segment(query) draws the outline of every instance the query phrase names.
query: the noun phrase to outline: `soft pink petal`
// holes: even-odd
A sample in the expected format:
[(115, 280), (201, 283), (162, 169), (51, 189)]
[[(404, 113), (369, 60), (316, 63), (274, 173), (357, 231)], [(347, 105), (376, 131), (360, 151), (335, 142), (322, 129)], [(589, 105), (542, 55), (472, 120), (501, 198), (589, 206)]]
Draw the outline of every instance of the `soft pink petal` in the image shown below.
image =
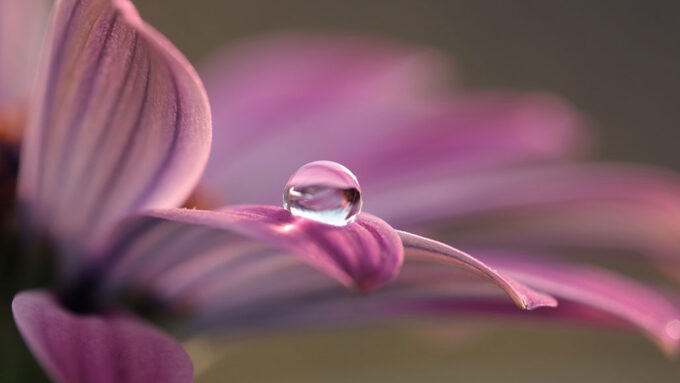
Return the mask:
[[(206, 211), (185, 209), (159, 210), (124, 221), (111, 243), (101, 246), (109, 249), (100, 257), (115, 284), (122, 285), (142, 286), (166, 300), (179, 300), (184, 287), (200, 285), (200, 280), (219, 268), (220, 272), (211, 277), (220, 284), (235, 282), (229, 278), (239, 278), (264, 267), (284, 267), (306, 263), (333, 277), (349, 287), (365, 291), (374, 289), (386, 283), (397, 274), (403, 258), (403, 250), (399, 238), (394, 230), (380, 219), (367, 214), (360, 214), (354, 222), (342, 227), (336, 227), (294, 217), (284, 209), (267, 206), (238, 206), (219, 211)], [(124, 279), (123, 284), (115, 279)]]
[(499, 94), (443, 95), (440, 91), (422, 92), (431, 86), (413, 86), (419, 83), (431, 84), (432, 58), (412, 48), (395, 49), (389, 44), (370, 41), (310, 38), (266, 41), (244, 46), (210, 63), (207, 76), (215, 118), (215, 145), (204, 180), (212, 197), (223, 203), (274, 203), (279, 200), (280, 189), (289, 175), (303, 163), (323, 159), (342, 163), (354, 172), (370, 196), (378, 185), (412, 183), (428, 177), (456, 174), (478, 168), (529, 161), (568, 157), (582, 151), (586, 141), (583, 121), (572, 109), (553, 97), (543, 94)]
[(528, 285), (576, 304), (565, 311), (564, 315), (578, 313), (578, 306), (585, 306), (622, 319), (643, 331), (665, 351), (671, 354), (677, 353), (680, 348), (680, 301), (635, 281), (603, 269), (547, 262), (534, 259), (519, 259), (503, 255), (488, 259), (490, 263), (517, 279)]
[(30, 111), (27, 139), (23, 148), (20, 177), (20, 196), (34, 221), (71, 246), (78, 246), (101, 233), (108, 225), (131, 212), (147, 208), (173, 207), (181, 204), (194, 187), (207, 160), (211, 136), (211, 121), (208, 101), (200, 80), (192, 67), (170, 42), (140, 19), (133, 5), (127, 0), (59, 0), (54, 10), (39, 80), (39, 98)]
[[(104, 244), (100, 262), (105, 278), (104, 287), (110, 294), (124, 289), (133, 294), (145, 294), (160, 304), (176, 309), (188, 311), (196, 324), (204, 326), (226, 326), (235, 330), (267, 324), (276, 326), (307, 321), (303, 318), (292, 320), (288, 317), (295, 310), (317, 306), (317, 310), (338, 301), (363, 299), (346, 293), (329, 275), (349, 286), (364, 290), (373, 289), (370, 295), (388, 294), (403, 282), (385, 283), (395, 277), (401, 262), (402, 245), (396, 233), (382, 222), (362, 213), (356, 222), (344, 227), (334, 227), (296, 218), (280, 208), (261, 206), (240, 206), (217, 212), (180, 209), (155, 212), (123, 221), (117, 234), (110, 243)], [(478, 296), (469, 289), (480, 284), (478, 275), (486, 280), (484, 290), (505, 291), (521, 307), (527, 309), (557, 305), (552, 297), (523, 286), (466, 254), (443, 244), (407, 233), (400, 233), (410, 258), (419, 259), (445, 273), (447, 283), (459, 289), (460, 294), (470, 297)], [(412, 283), (409, 287), (416, 293), (435, 280), (426, 272), (422, 284)], [(325, 316), (323, 322), (335, 322)], [(310, 266), (322, 271), (316, 273)]]
[[(394, 289), (389, 299), (382, 299), (386, 306), (403, 313), (414, 314), (442, 314), (446, 312), (457, 314), (468, 312), (482, 312), (486, 316), (503, 315), (519, 315), (524, 319), (548, 319), (555, 322), (562, 320), (575, 321), (582, 323), (612, 326), (618, 328), (624, 325), (639, 329), (669, 354), (676, 354), (680, 348), (680, 301), (641, 283), (600, 268), (573, 265), (536, 258), (518, 257), (511, 254), (492, 254), (476, 251), (487, 264), (491, 265), (501, 273), (532, 288), (555, 296), (559, 301), (559, 307), (548, 310), (539, 310), (529, 315), (520, 314), (490, 296), (481, 295), (474, 299), (454, 292), (457, 286), (449, 281), (449, 294), (442, 287), (445, 282), (441, 269), (432, 265), (422, 264), (416, 265), (407, 261), (399, 278), (393, 283)], [(414, 295), (409, 293), (418, 289), (429, 289), (433, 292), (426, 294)]]
[(193, 366), (190, 358), (178, 342), (154, 327), (130, 316), (122, 314), (94, 315), (76, 315), (63, 309), (48, 292), (36, 290), (19, 293), (14, 299), (12, 305), (15, 321), (24, 339), (35, 356), (52, 379), (57, 382), (72, 383), (137, 382), (142, 383), (191, 382), (193, 377)]
[[(524, 314), (480, 288), (472, 290), (473, 284), (461, 282), (461, 277), (430, 263), (416, 262), (408, 256), (400, 275), (388, 288), (373, 296), (374, 302), (366, 304), (371, 307), (351, 309), (352, 303), (343, 302), (332, 310), (354, 312), (359, 319), (393, 315), (410, 316), (481, 313), (485, 317), (502, 319), (509, 315), (528, 320), (549, 320), (556, 323), (563, 321), (609, 326), (616, 328), (636, 328), (645, 334), (670, 356), (676, 354), (680, 348), (680, 303), (678, 299), (633, 280), (600, 268), (571, 265), (535, 258), (519, 257), (507, 254), (490, 254), (478, 251), (487, 264), (491, 265), (501, 273), (532, 288), (555, 296), (559, 301), (559, 307), (539, 310)], [(323, 318), (324, 313), (318, 313), (318, 319)], [(301, 309), (300, 316), (308, 315)]]
[[(636, 328), (647, 336), (669, 355), (676, 355), (680, 347), (680, 301), (650, 287), (602, 269), (550, 262), (537, 259), (512, 257), (508, 255), (483, 258), (500, 273), (533, 289), (551, 294), (559, 300), (559, 306), (528, 312), (517, 309), (480, 279), (461, 272), (459, 268), (442, 266), (420, 257), (411, 257), (408, 250), (404, 265), (398, 277), (392, 282), (363, 299), (350, 299), (328, 288), (317, 287), (325, 294), (308, 295), (303, 299), (282, 296), (270, 302), (267, 310), (252, 308), (247, 314), (243, 310), (231, 316), (223, 314), (222, 318), (232, 331), (260, 331), (265, 328), (341, 325), (431, 317), (474, 315), (489, 319), (505, 320), (513, 318), (531, 321), (548, 321), (552, 323), (574, 323), (603, 326), (619, 329)], [(280, 286), (287, 286), (286, 280), (277, 280)]]
[(507, 277), (470, 255), (443, 243), (402, 231), (399, 233), (408, 258), (424, 259), (465, 268), (475, 272), (484, 277), (492, 281), (504, 290), (520, 308), (529, 310), (546, 306), (553, 307), (557, 305), (557, 301), (553, 297), (531, 289)]

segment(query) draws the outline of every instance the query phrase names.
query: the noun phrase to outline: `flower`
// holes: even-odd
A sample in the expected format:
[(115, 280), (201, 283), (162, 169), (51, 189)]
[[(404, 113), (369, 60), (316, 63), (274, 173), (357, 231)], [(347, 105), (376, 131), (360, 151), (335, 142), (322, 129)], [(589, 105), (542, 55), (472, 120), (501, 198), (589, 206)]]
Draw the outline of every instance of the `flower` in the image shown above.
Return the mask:
[[(16, 324), (32, 352), (55, 381), (191, 381), (193, 363), (176, 340), (120, 307), (121, 296), (134, 300), (133, 307), (182, 312), (195, 327), (227, 326), (234, 331), (284, 326), (471, 310), (516, 314), (488, 285), (495, 284), (523, 309), (562, 305), (544, 313), (548, 316), (639, 327), (670, 354), (678, 348), (678, 307), (670, 298), (632, 280), (597, 269), (511, 256), (533, 245), (575, 244), (622, 245), (617, 239), (630, 226), (592, 227), (587, 236), (568, 224), (588, 213), (593, 224), (622, 209), (628, 218), (645, 219), (655, 228), (674, 230), (665, 207), (678, 207), (675, 176), (634, 169), (566, 162), (580, 153), (588, 139), (579, 118), (561, 102), (544, 95), (452, 95), (427, 86), (440, 83), (430, 57), (401, 47), (344, 39), (285, 39), (245, 45), (233, 57), (217, 58), (207, 82), (212, 88), (216, 135), (209, 162), (212, 129), (210, 105), (201, 81), (188, 61), (160, 34), (141, 20), (129, 0), (58, 0), (53, 11), (36, 92), (29, 107), (19, 167), (18, 205), (29, 235), (51, 241), (57, 262), (56, 289), (21, 291), (12, 303)], [(275, 203), (287, 176), (298, 166), (321, 157), (346, 164), (358, 174), (368, 209), (380, 215), (358, 214), (352, 223), (336, 226), (299, 216), (275, 205), (234, 205), (220, 210), (178, 209), (198, 183), (207, 162), (209, 166), (197, 200), (236, 203)], [(475, 256), (422, 236), (394, 229), (388, 224), (426, 234), (443, 225), (469, 225), (471, 216), (484, 227), (482, 244), (475, 243), (477, 230), (463, 237)], [(314, 183), (346, 189), (352, 185), (333, 162), (315, 163)], [(665, 262), (674, 244), (643, 233), (627, 243)], [(519, 229), (514, 234), (490, 225), (501, 215)], [(343, 285), (366, 294), (365, 299), (351, 299)]]
[(321, 309), (282, 308), (301, 321), (307, 315), (317, 321), (325, 320), (425, 314), (457, 314), (468, 311), (519, 316), (529, 319), (545, 318), (638, 328), (671, 355), (678, 350), (678, 305), (673, 293), (656, 289), (592, 264), (644, 268), (650, 265), (677, 279), (678, 177), (671, 172), (640, 165), (584, 162), (584, 158), (596, 144), (587, 120), (555, 97), (543, 93), (452, 92), (439, 86), (446, 83), (443, 59), (431, 51), (380, 41), (329, 36), (315, 37), (292, 35), (251, 40), (228, 48), (208, 62), (204, 75), (214, 111), (214, 140), (212, 153), (200, 190), (215, 205), (276, 201), (287, 174), (300, 164), (323, 157), (346, 165), (361, 179), (366, 208), (395, 227), (453, 242), (504, 275), (557, 298), (560, 306), (526, 314), (477, 291), (473, 300), (459, 292), (475, 284), (452, 269), (419, 261), (418, 247), (450, 255), (454, 250), (442, 244), (416, 244), (421, 239), (400, 231), (406, 250), (405, 263), (396, 279), (360, 302), (340, 298), (336, 308), (326, 301)]

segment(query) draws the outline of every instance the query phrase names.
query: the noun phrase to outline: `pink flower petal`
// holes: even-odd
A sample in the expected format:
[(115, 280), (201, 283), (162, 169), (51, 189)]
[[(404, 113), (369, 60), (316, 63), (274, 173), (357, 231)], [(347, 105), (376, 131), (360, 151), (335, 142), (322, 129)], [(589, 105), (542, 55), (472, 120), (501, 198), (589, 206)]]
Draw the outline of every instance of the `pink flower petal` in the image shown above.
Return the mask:
[(159, 210), (124, 221), (111, 243), (101, 246), (110, 249), (102, 255), (101, 263), (115, 259), (116, 266), (105, 266), (116, 285), (142, 286), (165, 300), (177, 300), (187, 288), (195, 285), (217, 268), (221, 271), (213, 279), (220, 284), (233, 283), (230, 279), (245, 275), (245, 265), (252, 270), (264, 267), (283, 267), (300, 264), (300, 260), (333, 277), (348, 287), (365, 291), (377, 288), (390, 280), (397, 274), (403, 258), (401, 242), (395, 231), (380, 219), (367, 214), (360, 214), (354, 222), (342, 227), (337, 227), (295, 217), (281, 208), (266, 206), (238, 206), (219, 211), (206, 211), (183, 209)]
[[(552, 323), (574, 323), (603, 326), (619, 329), (639, 329), (669, 355), (676, 355), (680, 349), (680, 301), (635, 281), (602, 269), (544, 261), (536, 258), (521, 258), (505, 254), (491, 257), (486, 252), (484, 259), (506, 278), (514, 280), (539, 291), (551, 294), (559, 300), (559, 306), (530, 312), (519, 310), (509, 304), (507, 299), (488, 289), (489, 284), (462, 272), (460, 268), (444, 267), (421, 257), (414, 257), (407, 251), (404, 265), (398, 277), (389, 284), (363, 299), (351, 299), (332, 290), (319, 290), (324, 285), (317, 283), (317, 291), (326, 291), (322, 296), (308, 294), (305, 299), (291, 298), (282, 295), (269, 303), (269, 310), (253, 310), (247, 316), (243, 311), (226, 319), (231, 330), (250, 331), (266, 328), (342, 325), (371, 322), (381, 322), (418, 317), (441, 317), (445, 315), (480, 315), (484, 318), (506, 320), (510, 318), (539, 321), (546, 320)], [(292, 281), (277, 280), (278, 285), (283, 289)]]
[(543, 306), (553, 307), (557, 306), (557, 302), (553, 297), (531, 289), (511, 279), (468, 254), (443, 243), (402, 231), (399, 234), (406, 252), (406, 256), (410, 258), (423, 259), (464, 267), (492, 281), (504, 290), (520, 308), (531, 310)]
[[(375, 294), (376, 301), (372, 304), (377, 312), (371, 315), (388, 315), (392, 311), (406, 316), (481, 313), (486, 317), (495, 317), (515, 316), (525, 320), (576, 321), (580, 323), (602, 325), (618, 328), (626, 327), (639, 329), (659, 346), (662, 350), (671, 355), (676, 354), (680, 348), (680, 333), (677, 328), (680, 321), (680, 301), (633, 280), (600, 268), (573, 265), (536, 258), (518, 257), (511, 254), (492, 254), (478, 250), (477, 254), (500, 273), (531, 288), (553, 295), (559, 300), (559, 307), (547, 310), (540, 310), (524, 315), (481, 289), (473, 296), (469, 286), (465, 289), (458, 276), (444, 274), (445, 270), (435, 265), (422, 263), (415, 265), (408, 256), (401, 273), (385, 296)], [(344, 310), (352, 311), (350, 305), (344, 305)]]
[[(103, 245), (102, 261), (107, 273), (106, 291), (114, 293), (123, 289), (152, 296), (161, 304), (190, 312), (194, 322), (200, 326), (227, 326), (235, 330), (268, 322), (277, 326), (308, 321), (304, 318), (291, 319), (289, 313), (315, 306), (324, 307), (337, 301), (357, 299), (340, 289), (330, 276), (350, 287), (376, 290), (372, 294), (380, 295), (395, 289), (392, 283), (385, 283), (395, 277), (401, 263), (402, 251), (401, 236), (410, 259), (417, 259), (447, 271), (450, 284), (462, 287), (461, 293), (465, 295), (469, 280), (450, 273), (470, 271), (485, 278), (487, 287), (494, 284), (501, 287), (523, 309), (557, 305), (551, 296), (533, 290), (505, 276), (469, 255), (440, 243), (403, 232), (398, 235), (387, 225), (372, 216), (360, 214), (356, 222), (344, 227), (335, 227), (293, 217), (286, 210), (265, 206), (239, 206), (216, 212), (181, 209), (154, 212), (124, 220), (112, 242)], [(420, 285), (414, 283), (409, 286), (416, 292), (431, 282), (427, 279)], [(323, 272), (314, 272), (309, 265)], [(477, 277), (471, 284), (480, 284)], [(327, 323), (334, 321), (322, 316)]]
[(35, 290), (19, 293), (14, 299), (12, 307), (16, 324), (32, 352), (53, 380), (59, 382), (77, 383), (132, 382), (148, 383), (159, 382), (192, 382), (193, 366), (190, 358), (179, 343), (159, 330), (133, 317), (121, 314), (97, 315), (77, 315), (64, 310), (47, 292)]
[(27, 139), (23, 148), (20, 177), (20, 195), (33, 219), (62, 240), (77, 246), (99, 234), (111, 223), (131, 212), (147, 208), (174, 207), (181, 203), (193, 189), (206, 163), (210, 145), (211, 127), (209, 105), (202, 85), (192, 66), (164, 37), (140, 19), (133, 5), (127, 0), (63, 0), (57, 2), (48, 36), (47, 47), (39, 80), (40, 90), (37, 102), (30, 111)]
[(208, 76), (215, 121), (215, 144), (204, 180), (212, 197), (224, 203), (276, 203), (287, 176), (304, 163), (324, 159), (342, 163), (357, 175), (369, 197), (379, 188), (418, 182), (423, 178), (461, 173), (468, 170), (521, 162), (569, 157), (581, 152), (587, 140), (582, 118), (562, 102), (548, 95), (479, 94), (441, 96), (441, 92), (422, 92), (431, 86), (413, 86), (419, 83), (431, 83), (432, 62), (431, 57), (411, 48), (396, 49), (388, 44), (369, 41), (307, 38), (295, 40), (272, 40), (245, 46), (211, 62)]
[(489, 259), (490, 263), (527, 285), (574, 303), (563, 310), (563, 315), (579, 316), (578, 306), (584, 306), (620, 318), (643, 331), (665, 351), (670, 354), (676, 354), (680, 348), (680, 301), (671, 298), (651, 288), (632, 280), (603, 269), (541, 261), (534, 259), (519, 259), (503, 255)]

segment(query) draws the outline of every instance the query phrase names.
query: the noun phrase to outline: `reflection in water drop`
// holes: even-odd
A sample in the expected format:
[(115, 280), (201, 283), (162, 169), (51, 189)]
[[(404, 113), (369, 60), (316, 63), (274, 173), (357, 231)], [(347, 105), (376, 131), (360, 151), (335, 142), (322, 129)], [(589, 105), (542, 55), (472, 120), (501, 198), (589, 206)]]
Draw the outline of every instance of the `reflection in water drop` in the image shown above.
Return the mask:
[(284, 207), (294, 215), (301, 217), (336, 226), (342, 226), (352, 223), (361, 210), (362, 204), (360, 185), (352, 172), (340, 164), (329, 161), (315, 161), (307, 164), (298, 169), (289, 179), (284, 190)]

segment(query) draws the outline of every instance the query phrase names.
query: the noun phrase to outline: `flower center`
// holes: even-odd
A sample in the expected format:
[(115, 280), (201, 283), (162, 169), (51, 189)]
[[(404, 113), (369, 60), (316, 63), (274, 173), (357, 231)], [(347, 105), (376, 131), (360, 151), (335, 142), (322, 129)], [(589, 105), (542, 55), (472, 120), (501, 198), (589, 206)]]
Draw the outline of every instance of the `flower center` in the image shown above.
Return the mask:
[(360, 184), (354, 174), (344, 166), (330, 161), (316, 161), (304, 165), (293, 174), (285, 185), (283, 197), (284, 201), (284, 208), (296, 216), (335, 226), (344, 226), (352, 222), (361, 211), (362, 204)]

